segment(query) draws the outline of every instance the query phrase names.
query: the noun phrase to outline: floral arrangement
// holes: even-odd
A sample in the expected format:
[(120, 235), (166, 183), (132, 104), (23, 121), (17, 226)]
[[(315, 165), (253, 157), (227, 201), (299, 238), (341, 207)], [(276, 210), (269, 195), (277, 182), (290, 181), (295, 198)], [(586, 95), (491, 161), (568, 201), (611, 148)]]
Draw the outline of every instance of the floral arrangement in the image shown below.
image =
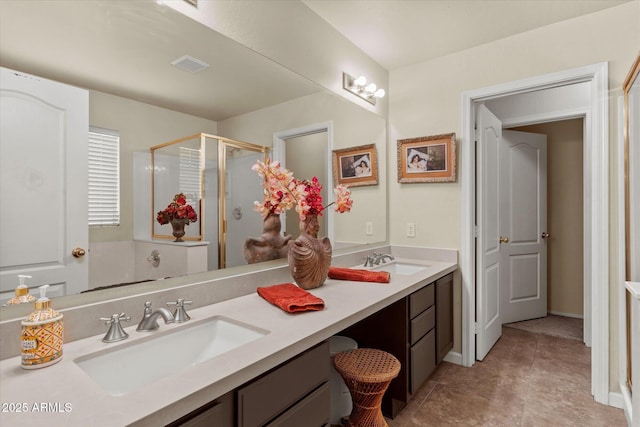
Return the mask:
[(251, 169), (255, 171), (264, 179), (264, 193), (263, 202), (254, 201), (255, 209), (265, 217), (271, 214), (279, 214), (294, 207), (301, 220), (305, 220), (308, 215), (321, 215), (324, 210), (335, 203), (335, 211), (341, 213), (350, 211), (353, 202), (350, 197), (351, 192), (347, 187), (341, 184), (334, 189), (337, 200), (324, 207), (321, 195), (322, 186), (316, 176), (309, 180), (296, 180), (291, 172), (284, 168), (277, 162), (272, 162), (268, 159), (265, 163), (258, 161)]
[(322, 211), (330, 206), (335, 204), (334, 210), (339, 213), (349, 212), (353, 202), (350, 196), (351, 192), (345, 185), (339, 184), (334, 190), (336, 197), (336, 201), (331, 203), (327, 206), (323, 206), (323, 200), (321, 194), (322, 186), (318, 181), (317, 177), (313, 177), (311, 181), (307, 180), (298, 181), (296, 187), (296, 192), (295, 196), (297, 203), (295, 208), (301, 220), (304, 221), (308, 215), (315, 215), (322, 216)]
[(191, 205), (186, 203), (186, 197), (183, 193), (179, 193), (174, 196), (173, 201), (164, 210), (157, 212), (157, 221), (161, 224), (166, 224), (175, 219), (184, 219), (186, 224), (197, 221), (197, 214)]

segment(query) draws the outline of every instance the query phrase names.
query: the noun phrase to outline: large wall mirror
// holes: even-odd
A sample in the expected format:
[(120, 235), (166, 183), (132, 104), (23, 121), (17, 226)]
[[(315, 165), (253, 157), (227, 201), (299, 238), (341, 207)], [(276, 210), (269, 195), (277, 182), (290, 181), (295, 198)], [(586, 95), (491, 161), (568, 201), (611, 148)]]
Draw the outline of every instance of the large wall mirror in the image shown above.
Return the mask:
[[(624, 133), (625, 155), (625, 227), (626, 232), (625, 241), (625, 281), (640, 282), (640, 76), (640, 54), (631, 69), (623, 85), (624, 97)], [(631, 296), (625, 291), (626, 313), (627, 355), (627, 382), (631, 389), (632, 368), (640, 370), (640, 366), (632, 366), (631, 347), (632, 349)]]
[[(332, 221), (333, 235), (352, 246), (379, 243), (387, 240), (386, 120), (298, 75), (259, 54), (168, 7), (152, 2), (118, 2), (108, 1), (70, 2), (3, 0), (0, 4), (0, 66), (89, 90), (89, 125), (121, 130), (121, 221), (118, 227), (89, 228), (89, 250), (98, 253), (94, 249), (145, 238), (151, 240), (151, 223), (140, 225), (136, 219), (138, 194), (149, 194), (148, 171), (139, 172), (136, 154), (149, 152), (151, 146), (200, 132), (271, 147), (276, 133), (320, 123), (332, 122), (332, 150), (374, 143), (378, 151), (379, 181), (378, 185), (353, 189), (354, 208), (350, 213), (335, 216)], [(56, 306), (61, 308), (96, 300), (104, 290), (60, 299)], [(227, 247), (241, 247), (246, 237), (235, 232), (227, 237)], [(260, 227), (262, 219), (259, 213), (242, 208), (242, 215)], [(201, 71), (193, 72), (182, 70), (176, 65), (197, 66), (201, 60), (210, 66)], [(3, 318), (11, 318), (23, 312), (16, 307), (5, 307), (0, 310)], [(88, 270), (100, 269), (101, 259), (92, 257)], [(366, 222), (373, 222), (374, 234), (365, 233)], [(137, 173), (142, 173), (147, 181), (138, 187)], [(256, 185), (261, 185), (257, 175), (249, 169), (245, 173), (254, 176)], [(145, 285), (131, 285), (126, 292), (130, 295), (136, 288)], [(259, 265), (235, 267), (260, 269)], [(108, 298), (114, 298), (113, 289), (109, 289)], [(330, 151), (322, 161), (330, 162)], [(149, 209), (143, 214), (149, 221)]]

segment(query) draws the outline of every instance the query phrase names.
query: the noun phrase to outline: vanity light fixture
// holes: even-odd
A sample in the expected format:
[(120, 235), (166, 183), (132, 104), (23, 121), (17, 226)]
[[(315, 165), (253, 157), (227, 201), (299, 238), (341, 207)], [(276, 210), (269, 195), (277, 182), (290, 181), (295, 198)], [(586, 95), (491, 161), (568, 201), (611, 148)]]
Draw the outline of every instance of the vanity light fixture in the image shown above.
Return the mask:
[(356, 78), (344, 72), (343, 73), (343, 88), (348, 91), (358, 96), (372, 104), (375, 105), (377, 98), (381, 98), (385, 96), (385, 92), (384, 89), (378, 89), (374, 83), (367, 84), (366, 77), (362, 76)]

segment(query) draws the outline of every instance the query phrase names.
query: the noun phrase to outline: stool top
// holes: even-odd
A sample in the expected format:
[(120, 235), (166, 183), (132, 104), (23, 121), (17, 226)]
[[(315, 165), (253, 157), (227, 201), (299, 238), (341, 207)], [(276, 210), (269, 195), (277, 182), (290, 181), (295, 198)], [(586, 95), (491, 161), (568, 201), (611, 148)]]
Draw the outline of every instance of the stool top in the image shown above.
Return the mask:
[(367, 383), (374, 383), (388, 381), (396, 377), (400, 370), (401, 365), (397, 358), (387, 352), (376, 349), (362, 348), (343, 352), (336, 354), (334, 358), (334, 364), (339, 373), (345, 377)]

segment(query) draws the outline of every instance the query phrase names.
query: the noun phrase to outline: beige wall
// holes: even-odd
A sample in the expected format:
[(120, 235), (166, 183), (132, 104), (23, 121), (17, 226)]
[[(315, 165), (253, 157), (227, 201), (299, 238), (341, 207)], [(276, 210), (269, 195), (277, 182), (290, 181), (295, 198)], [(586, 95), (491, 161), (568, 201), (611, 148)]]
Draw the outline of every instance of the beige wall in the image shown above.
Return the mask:
[[(617, 237), (618, 226), (617, 147), (617, 98), (621, 93), (622, 82), (637, 54), (640, 40), (640, 2), (636, 1), (578, 18), (551, 25), (453, 54), (391, 71), (389, 86), (390, 165), (394, 165), (397, 159), (394, 148), (398, 139), (454, 132), (461, 135), (461, 96), (463, 92), (521, 79), (607, 61), (609, 65), (610, 113), (609, 165), (610, 171), (610, 193), (609, 204), (610, 266), (610, 382), (612, 389), (618, 389), (618, 295), (619, 281), (617, 267), (619, 260)], [(441, 247), (461, 249), (461, 190), (459, 182), (448, 184), (398, 184), (395, 168), (389, 167), (390, 196), (390, 242), (396, 244)], [(454, 300), (454, 319), (455, 325), (454, 350), (461, 352), (461, 280), (456, 277)], [(406, 222), (416, 222), (418, 235), (412, 239), (404, 236)]]
[(90, 90), (89, 101), (89, 119), (90, 125), (119, 131), (121, 140), (120, 145), (120, 183), (121, 223), (116, 227), (89, 227), (89, 242), (124, 241), (133, 240), (133, 153), (137, 151), (148, 152), (150, 147), (182, 137), (202, 132), (216, 134), (217, 130), (216, 122), (180, 113), (132, 100)]
[(551, 236), (548, 242), (548, 259), (547, 284), (548, 294), (547, 308), (549, 312), (571, 315), (580, 317), (584, 314), (583, 305), (584, 298), (583, 271), (583, 119), (575, 119), (537, 125), (514, 128), (516, 130), (547, 135), (547, 230)]

